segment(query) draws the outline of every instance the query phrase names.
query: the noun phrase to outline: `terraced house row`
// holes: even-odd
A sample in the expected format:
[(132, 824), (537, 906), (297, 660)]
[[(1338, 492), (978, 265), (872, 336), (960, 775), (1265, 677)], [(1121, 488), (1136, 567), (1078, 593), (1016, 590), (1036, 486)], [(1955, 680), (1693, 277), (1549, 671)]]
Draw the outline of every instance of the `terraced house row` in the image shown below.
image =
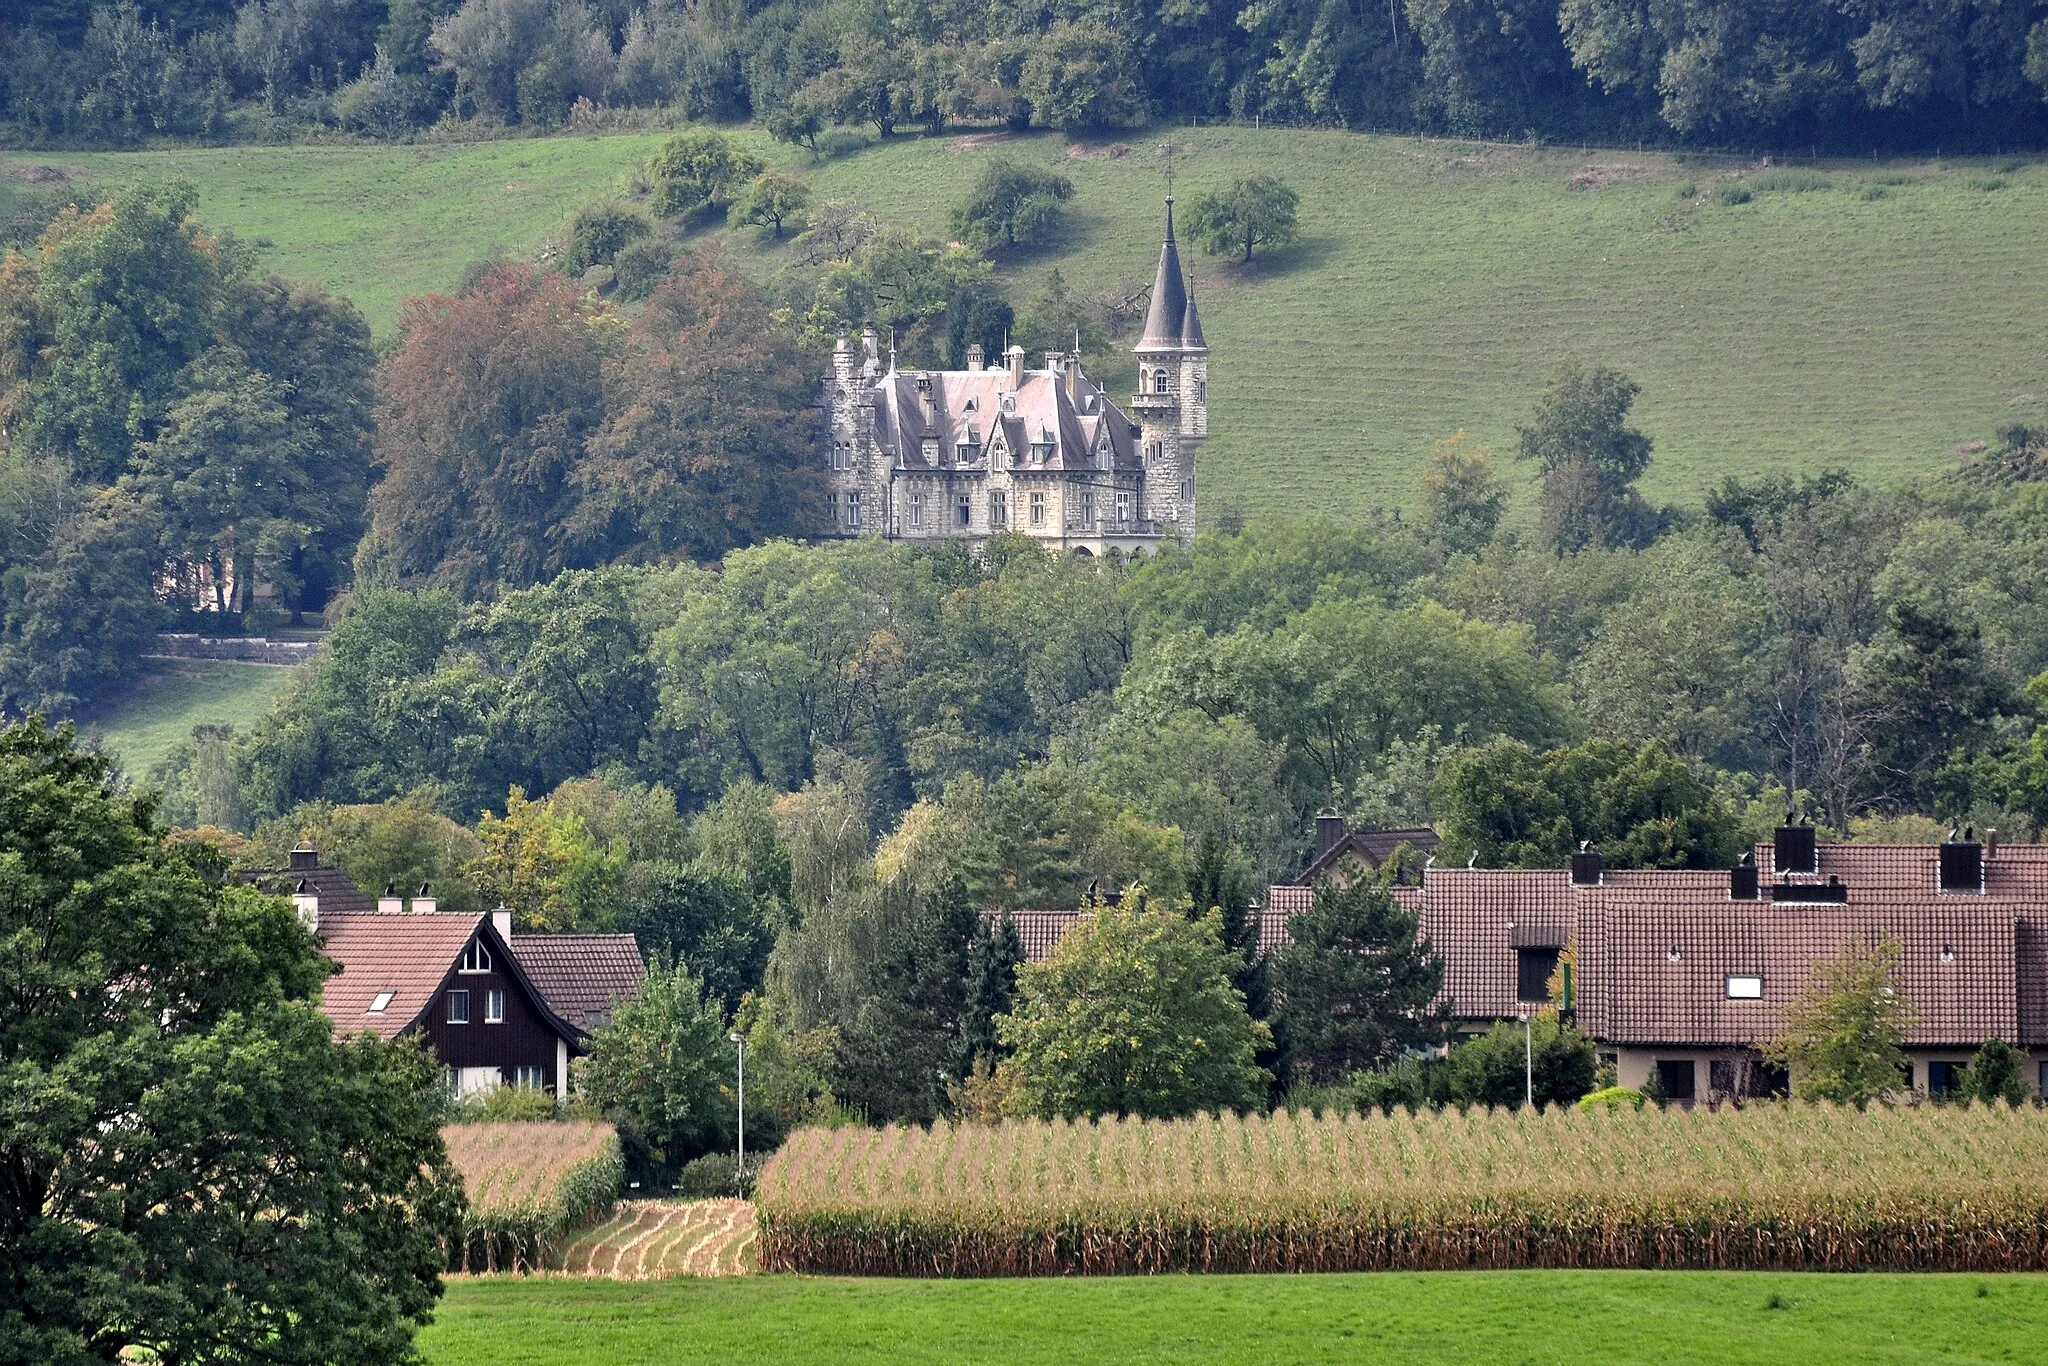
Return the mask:
[[(2048, 845), (2000, 845), (1994, 835), (1923, 845), (1819, 844), (1812, 826), (1788, 825), (1727, 870), (1615, 870), (1592, 848), (1575, 856), (1569, 869), (1424, 868), (1417, 884), (1394, 887), (1394, 897), (1418, 912), (1423, 936), (1445, 966), (1443, 994), (1462, 1031), (1477, 1032), (1549, 1005), (1561, 958), (1571, 960), (1569, 1007), (1624, 1085), (1644, 1087), (1654, 1075), (1673, 1101), (1709, 1101), (1782, 1090), (1784, 1075), (1763, 1063), (1758, 1046), (1776, 1032), (1781, 1013), (1806, 987), (1812, 966), (1849, 942), (1897, 941), (1903, 952), (1894, 986), (1917, 1009), (1918, 1022), (1907, 1039), (1912, 1088), (1936, 1094), (1952, 1089), (1977, 1047), (1996, 1037), (2029, 1052), (2037, 1081), (2048, 1092)], [(1260, 949), (1270, 954), (1286, 940), (1289, 917), (1311, 906), (1316, 884), (1373, 873), (1403, 844), (1429, 856), (1437, 845), (1431, 830), (1351, 831), (1325, 817), (1315, 858), (1295, 883), (1271, 887), (1261, 910)], [(1018, 921), (1028, 955), (1047, 956), (1081, 913), (1033, 913)]]

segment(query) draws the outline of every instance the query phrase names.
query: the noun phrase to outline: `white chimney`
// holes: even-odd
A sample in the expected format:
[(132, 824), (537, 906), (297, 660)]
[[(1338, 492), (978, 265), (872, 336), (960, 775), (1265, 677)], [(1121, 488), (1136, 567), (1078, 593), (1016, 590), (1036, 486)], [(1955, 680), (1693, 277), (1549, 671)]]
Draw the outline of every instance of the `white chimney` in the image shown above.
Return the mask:
[(434, 913), (437, 908), (437, 902), (429, 895), (430, 885), (423, 882), (411, 904), (411, 910), (415, 913)]
[(1025, 370), (1024, 366), (1025, 356), (1024, 348), (1020, 345), (1013, 345), (1007, 350), (1006, 357), (1008, 364), (1010, 388), (1014, 391), (1020, 389), (1024, 381)]
[(302, 879), (296, 884), (292, 900), (300, 919), (309, 931), (317, 932), (319, 927), (318, 890), (316, 885)]
[(513, 917), (510, 909), (502, 904), (491, 912), (492, 923), (499, 937), (509, 948), (513, 933)]
[(399, 894), (394, 880), (389, 881), (377, 903), (377, 911), (382, 914), (396, 914), (404, 911), (404, 900)]

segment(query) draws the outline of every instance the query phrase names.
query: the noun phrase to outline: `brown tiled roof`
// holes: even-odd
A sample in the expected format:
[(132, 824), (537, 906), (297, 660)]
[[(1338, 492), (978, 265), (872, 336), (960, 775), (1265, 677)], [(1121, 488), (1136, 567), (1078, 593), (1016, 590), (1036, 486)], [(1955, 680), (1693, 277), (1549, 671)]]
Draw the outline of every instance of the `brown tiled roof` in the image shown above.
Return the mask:
[(1427, 827), (1368, 829), (1350, 830), (1334, 845), (1311, 861), (1295, 880), (1295, 885), (1308, 887), (1333, 871), (1347, 857), (1355, 859), (1368, 868), (1379, 868), (1404, 842), (1423, 855), (1434, 854), (1441, 844), (1437, 832)]
[[(341, 965), (342, 971), (325, 983), (320, 1007), (340, 1032), (351, 1033), (367, 1029), (385, 1039), (395, 1038), (417, 1020), (471, 938), (487, 920), (486, 916), (439, 912), (415, 914), (322, 914), (318, 928), (326, 955)], [(367, 1012), (375, 997), (386, 989), (396, 993), (384, 1012), (373, 1015)]]
[(373, 913), (376, 909), (374, 900), (363, 892), (348, 875), (335, 867), (316, 866), (305, 870), (277, 869), (247, 869), (237, 872), (242, 881), (272, 895), (292, 896), (301, 880), (308, 884), (308, 890), (317, 896), (320, 915)]
[(513, 956), (547, 1007), (582, 1034), (588, 1034), (607, 1019), (615, 1002), (637, 996), (646, 972), (635, 938), (629, 934), (514, 934), (511, 945)]
[(1075, 911), (1021, 911), (1012, 913), (1011, 917), (1017, 928), (1027, 961), (1038, 962), (1050, 957), (1062, 939), (1088, 913)]
[[(1267, 901), (1260, 911), (1257, 952), (1262, 955), (1272, 954), (1288, 941), (1288, 923), (1291, 917), (1313, 907), (1314, 891), (1313, 887), (1294, 885), (1276, 885), (1268, 888)], [(1413, 909), (1421, 903), (1424, 889), (1417, 886), (1396, 886), (1390, 890), (1396, 902)]]
[[(1973, 1046), (1994, 1035), (2025, 1044), (2048, 1044), (2048, 846), (2004, 846), (1985, 862), (1983, 893), (1942, 893), (1938, 884), (1938, 852), (1934, 846), (1819, 846), (1817, 872), (1794, 880), (1811, 884), (1838, 878), (1845, 889), (1843, 902), (1774, 900), (1770, 845), (1757, 850), (1765, 893), (1756, 901), (1731, 901), (1727, 871), (1607, 871), (1596, 886), (1574, 887), (1566, 870), (1431, 869), (1424, 890), (1398, 889), (1397, 895), (1421, 900), (1423, 933), (1446, 963), (1445, 998), (1460, 1018), (1498, 1018), (1518, 1013), (1516, 948), (1578, 946), (1574, 1001), (1587, 1032), (1609, 1043), (1751, 1045), (1774, 1032), (1782, 1009), (1802, 991), (1813, 963), (1836, 952), (1844, 941), (1895, 937), (1903, 947), (1899, 986), (1922, 1016), (1908, 1042), (1925, 1046)], [(1274, 887), (1262, 915), (1260, 944), (1268, 952), (1285, 940), (1287, 918), (1313, 903), (1309, 888)], [(1762, 977), (1760, 1000), (1728, 999), (1729, 975)]]

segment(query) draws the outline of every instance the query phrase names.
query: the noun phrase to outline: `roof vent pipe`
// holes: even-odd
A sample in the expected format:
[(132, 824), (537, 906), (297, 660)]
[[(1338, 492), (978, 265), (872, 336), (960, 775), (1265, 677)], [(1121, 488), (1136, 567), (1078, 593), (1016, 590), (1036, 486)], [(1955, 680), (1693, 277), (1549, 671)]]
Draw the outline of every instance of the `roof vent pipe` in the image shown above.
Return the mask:
[(1600, 851), (1583, 842), (1581, 849), (1571, 855), (1570, 876), (1572, 886), (1599, 886), (1603, 879), (1603, 861)]
[(1315, 857), (1319, 860), (1337, 846), (1343, 839), (1346, 833), (1345, 820), (1332, 809), (1326, 808), (1315, 817)]

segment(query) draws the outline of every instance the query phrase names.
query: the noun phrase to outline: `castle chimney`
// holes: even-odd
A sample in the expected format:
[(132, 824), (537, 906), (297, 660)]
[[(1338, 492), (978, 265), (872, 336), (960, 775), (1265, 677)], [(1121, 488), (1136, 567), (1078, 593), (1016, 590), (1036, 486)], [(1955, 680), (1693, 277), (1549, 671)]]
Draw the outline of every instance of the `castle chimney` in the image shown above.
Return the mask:
[(1025, 353), (1021, 345), (1013, 344), (1006, 353), (1008, 365), (1010, 387), (1013, 391), (1020, 390), (1024, 381), (1025, 367), (1024, 368)]
[(403, 898), (398, 891), (395, 879), (389, 881), (377, 904), (378, 913), (389, 914), (401, 913), (404, 908)]
[(491, 912), (492, 925), (509, 950), (513, 932), (513, 916), (509, 908), (502, 904)]
[(429, 895), (430, 887), (428, 883), (423, 882), (411, 904), (411, 910), (415, 913), (425, 914), (435, 912), (437, 908), (437, 902)]
[(1077, 351), (1067, 356), (1066, 381), (1066, 388), (1069, 399), (1078, 406), (1080, 399), (1081, 366), (1079, 353)]
[(1045, 368), (1049, 372), (1057, 375), (1063, 371), (1066, 357), (1062, 351), (1048, 350), (1045, 354)]
[(985, 368), (984, 350), (980, 344), (974, 343), (967, 347), (966, 355), (967, 367), (970, 372), (982, 372)]
[(856, 372), (852, 343), (846, 334), (842, 333), (836, 337), (833, 359), (834, 376), (842, 386), (851, 384)]

